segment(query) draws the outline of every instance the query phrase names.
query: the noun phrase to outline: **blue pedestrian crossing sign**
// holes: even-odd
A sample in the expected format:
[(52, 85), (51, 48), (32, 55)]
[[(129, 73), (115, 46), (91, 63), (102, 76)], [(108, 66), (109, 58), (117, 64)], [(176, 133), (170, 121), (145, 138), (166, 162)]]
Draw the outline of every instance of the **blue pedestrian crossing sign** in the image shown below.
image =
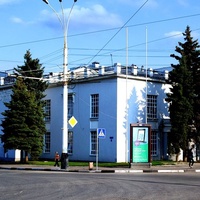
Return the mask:
[(106, 135), (106, 129), (104, 128), (98, 128), (97, 130), (98, 138), (103, 139), (105, 139)]

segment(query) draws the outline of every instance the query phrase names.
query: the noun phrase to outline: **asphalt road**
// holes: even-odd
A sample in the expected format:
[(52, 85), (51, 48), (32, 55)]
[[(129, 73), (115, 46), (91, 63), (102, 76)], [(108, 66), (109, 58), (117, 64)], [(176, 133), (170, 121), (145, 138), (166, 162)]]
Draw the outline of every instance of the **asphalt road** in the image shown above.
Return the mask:
[(156, 173), (144, 174), (113, 174), (91, 173), (72, 173), (52, 172), (30, 171), (22, 171), (0, 170), (0, 200), (53, 200), (57, 199), (66, 200), (98, 200), (122, 200), (137, 199), (141, 200), (146, 199), (161, 200), (188, 200), (192, 199), (195, 200), (200, 199), (200, 173), (172, 173), (160, 174)]

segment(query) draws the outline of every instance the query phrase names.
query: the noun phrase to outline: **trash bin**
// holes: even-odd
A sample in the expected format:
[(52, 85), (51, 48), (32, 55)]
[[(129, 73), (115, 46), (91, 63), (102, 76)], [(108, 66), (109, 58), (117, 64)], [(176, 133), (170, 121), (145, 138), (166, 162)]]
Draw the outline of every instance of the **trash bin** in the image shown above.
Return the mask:
[(89, 162), (89, 170), (92, 170), (93, 168), (93, 162)]

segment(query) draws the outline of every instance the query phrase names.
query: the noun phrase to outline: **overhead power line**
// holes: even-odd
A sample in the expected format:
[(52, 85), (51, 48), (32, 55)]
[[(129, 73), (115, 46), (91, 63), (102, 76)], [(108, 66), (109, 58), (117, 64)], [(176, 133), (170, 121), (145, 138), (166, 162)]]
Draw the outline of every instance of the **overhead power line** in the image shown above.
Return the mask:
[[(127, 26), (123, 26), (123, 28), (129, 27), (133, 27), (145, 25), (157, 23), (161, 23), (164, 22), (177, 20), (187, 18), (200, 16), (200, 13), (196, 13), (198, 14), (195, 14), (183, 16), (171, 18), (158, 20), (147, 22), (136, 24), (131, 25)], [(29, 41), (18, 43), (3, 45), (0, 46), (0, 48), (5, 48), (14, 46), (27, 45), (25, 44), (37, 43), (49, 41), (54, 40), (63, 39), (63, 36), (59, 36), (59, 37), (48, 38), (44, 39)], [(100, 30), (81, 33), (69, 35), (67, 36), (70, 37), (75, 37), (84, 35), (93, 34), (97, 33), (110, 31), (120, 29), (120, 27), (117, 27), (113, 28)]]
[[(119, 29), (119, 31), (124, 28), (129, 27), (133, 27), (151, 24), (158, 23), (162, 23), (164, 22), (177, 20), (194, 17), (200, 16), (200, 13), (196, 13), (198, 14), (193, 14), (185, 16), (181, 16), (172, 18), (164, 19), (153, 21), (136, 24), (130, 25), (127, 26), (127, 24), (131, 19), (131, 18), (121, 27), (107, 29), (94, 31), (90, 32), (81, 33), (72, 35), (67, 36), (69, 37), (76, 37), (76, 36), (92, 34), (103, 32), (110, 31), (114, 30)], [(9, 47), (23, 45), (34, 43), (44, 42), (48, 41), (53, 40), (63, 39), (63, 36), (59, 36), (61, 37), (57, 37), (44, 39), (32, 41), (18, 43), (5, 45), (0, 46), (0, 48), (4, 48)], [(109, 56), (115, 52), (124, 51), (125, 49), (126, 48), (118, 49), (107, 49), (103, 48), (99, 49), (75, 48), (70, 48), (68, 49), (77, 50), (90, 50), (95, 51), (93, 50), (99, 51), (99, 54), (102, 51), (108, 51), (107, 53), (105, 52), (102, 54), (97, 56), (104, 56), (108, 55)], [(57, 50), (53, 52), (43, 56), (38, 59), (45, 59), (45, 63), (51, 62), (59, 59), (62, 55), (62, 50)], [(170, 38), (175, 36), (177, 35), (172, 35), (174, 36), (170, 36), (157, 39), (150, 41), (147, 42), (150, 43), (151, 43)], [(79, 59), (75, 61), (70, 62), (70, 63), (74, 63), (83, 60), (87, 60), (95, 57), (93, 56), (88, 56), (87, 54), (87, 57), (83, 59)], [(144, 45), (146, 43), (141, 43), (135, 45), (129, 46), (129, 51), (131, 51), (131, 48)], [(13, 62), (22, 63), (22, 61), (6, 60), (0, 60), (0, 62)], [(191, 31), (196, 31), (200, 29), (200, 28), (198, 28)], [(59, 51), (61, 55), (59, 56), (57, 55), (56, 57), (56, 54), (59, 54)], [(48, 63), (51, 65), (56, 65), (58, 64), (53, 64)], [(118, 33), (117, 31), (116, 35)], [(54, 58), (52, 57), (55, 56)]]
[(107, 41), (109, 42), (106, 42), (104, 46), (98, 51), (88, 63), (91, 63), (92, 60), (106, 47), (113, 39), (128, 23), (137, 13), (141, 10), (148, 1), (149, 0), (146, 0), (139, 8), (130, 18), (126, 21), (122, 27), (120, 27), (120, 29)]

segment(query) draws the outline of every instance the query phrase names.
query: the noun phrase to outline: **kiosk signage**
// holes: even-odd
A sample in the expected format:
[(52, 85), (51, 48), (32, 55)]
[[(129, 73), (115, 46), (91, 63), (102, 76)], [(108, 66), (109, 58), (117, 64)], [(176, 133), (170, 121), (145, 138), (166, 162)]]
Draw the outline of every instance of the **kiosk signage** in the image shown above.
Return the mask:
[(130, 139), (131, 143), (130, 144), (130, 159), (131, 163), (150, 163), (151, 159), (150, 158), (150, 145), (151, 147), (150, 140), (151, 126), (147, 124), (131, 124)]

